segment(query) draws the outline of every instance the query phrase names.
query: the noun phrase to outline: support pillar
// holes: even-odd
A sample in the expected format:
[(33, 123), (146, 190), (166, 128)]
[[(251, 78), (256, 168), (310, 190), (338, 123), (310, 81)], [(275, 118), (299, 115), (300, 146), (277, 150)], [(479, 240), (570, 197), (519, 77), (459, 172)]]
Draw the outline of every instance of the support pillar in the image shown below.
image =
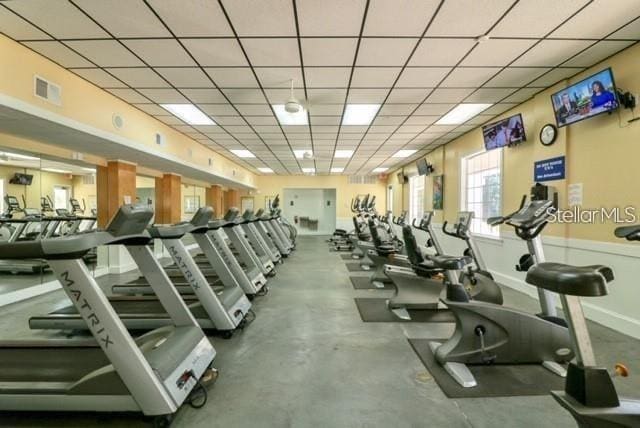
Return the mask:
[[(234, 207), (240, 209), (240, 195), (238, 190), (234, 189), (229, 189), (226, 193), (226, 206), (227, 210), (232, 207)], [(223, 216), (226, 213), (222, 213)]]
[(156, 177), (155, 182), (156, 211), (155, 214), (155, 223), (162, 224), (173, 224), (181, 221), (182, 204), (181, 176), (173, 174), (165, 174), (161, 177)]
[(223, 192), (221, 186), (217, 185), (211, 185), (206, 191), (206, 205), (212, 207), (214, 211), (215, 216), (217, 217), (223, 214)]
[(136, 194), (136, 165), (125, 161), (116, 160), (114, 161), (108, 161), (107, 166), (98, 166), (96, 174), (98, 226), (104, 228), (122, 204), (135, 202)]

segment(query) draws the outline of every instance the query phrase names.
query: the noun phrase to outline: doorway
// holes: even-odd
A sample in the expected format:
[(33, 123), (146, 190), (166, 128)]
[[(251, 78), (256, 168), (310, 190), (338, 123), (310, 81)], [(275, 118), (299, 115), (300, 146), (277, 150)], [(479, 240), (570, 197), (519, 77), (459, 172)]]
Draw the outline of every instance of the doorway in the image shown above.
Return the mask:
[(53, 195), (54, 209), (69, 209), (69, 203), (71, 196), (71, 188), (67, 186), (63, 186), (55, 185), (53, 188)]
[(336, 227), (336, 188), (318, 189), (284, 189), (283, 194), (284, 203), (282, 207), (282, 215), (289, 221), (297, 227), (299, 234), (306, 235), (323, 235), (332, 234)]

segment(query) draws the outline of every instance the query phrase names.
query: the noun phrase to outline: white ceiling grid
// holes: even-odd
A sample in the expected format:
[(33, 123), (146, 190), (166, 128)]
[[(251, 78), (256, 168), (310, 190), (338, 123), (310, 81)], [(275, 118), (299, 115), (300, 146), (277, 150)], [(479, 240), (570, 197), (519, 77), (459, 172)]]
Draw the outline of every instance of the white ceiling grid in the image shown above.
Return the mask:
[[(0, 3), (0, 31), (15, 40), (193, 138), (255, 171), (257, 167), (271, 167), (276, 174), (300, 174), (303, 168), (314, 167), (320, 175), (328, 173), (332, 167), (345, 167), (344, 174), (367, 174), (377, 167), (392, 167), (407, 160), (391, 157), (400, 149), (417, 149), (414, 159), (489, 120), (558, 81), (571, 76), (640, 40), (640, 3), (636, 0), (445, 0), (211, 0), (17, 0)], [(308, 100), (308, 125), (280, 126), (271, 105), (285, 103), (291, 78), (298, 98)], [(460, 126), (437, 126), (434, 122), (461, 102), (495, 103), (493, 107)], [(216, 126), (189, 126), (160, 107), (160, 103), (194, 103), (216, 122)], [(368, 103), (383, 104), (370, 126), (341, 126), (341, 119), (346, 103)], [(234, 158), (230, 149), (246, 149), (256, 154), (256, 158)], [(313, 150), (313, 159), (297, 159), (292, 150)], [(354, 150), (351, 159), (333, 159), (335, 150)], [(477, 40), (484, 34), (489, 40)]]

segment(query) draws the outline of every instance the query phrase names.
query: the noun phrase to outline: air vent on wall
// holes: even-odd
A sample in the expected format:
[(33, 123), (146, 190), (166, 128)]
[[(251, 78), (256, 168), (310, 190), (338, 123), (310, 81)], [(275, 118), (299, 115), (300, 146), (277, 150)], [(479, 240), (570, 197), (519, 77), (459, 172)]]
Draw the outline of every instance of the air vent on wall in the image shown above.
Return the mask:
[(155, 141), (157, 145), (164, 146), (165, 144), (165, 139), (164, 135), (160, 134), (161, 133), (156, 133), (155, 136)]
[(48, 81), (36, 75), (34, 78), (34, 95), (56, 105), (61, 105), (61, 87), (58, 85)]
[(378, 181), (378, 177), (374, 175), (352, 175), (354, 176), (349, 176), (349, 184), (377, 184)]
[(114, 113), (112, 117), (112, 121), (113, 125), (116, 129), (122, 129), (124, 125), (124, 119), (119, 115), (115, 113)]
[(87, 174), (82, 176), (82, 184), (85, 185), (95, 185), (96, 183), (95, 175), (93, 174)]

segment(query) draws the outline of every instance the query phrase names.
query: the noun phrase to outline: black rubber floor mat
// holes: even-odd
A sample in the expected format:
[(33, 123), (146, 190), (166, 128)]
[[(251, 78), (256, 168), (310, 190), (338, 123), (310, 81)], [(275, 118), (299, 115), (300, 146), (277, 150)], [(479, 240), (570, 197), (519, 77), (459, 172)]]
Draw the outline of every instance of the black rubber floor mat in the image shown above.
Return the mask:
[(478, 384), (476, 387), (465, 388), (459, 385), (446, 371), (441, 365), (437, 363), (429, 346), (430, 341), (443, 342), (447, 339), (408, 339), (411, 346), (447, 397), (452, 398), (512, 397), (517, 396), (549, 395), (550, 390), (564, 390), (564, 378), (553, 374), (538, 364), (510, 365), (468, 365)]
[(455, 319), (452, 312), (446, 309), (434, 310), (407, 310), (412, 320), (405, 320), (397, 317), (387, 306), (385, 298), (354, 298), (355, 302), (360, 315), (363, 322), (421, 322), (444, 323), (454, 323)]
[(368, 270), (363, 269), (358, 261), (353, 261), (355, 262), (346, 262), (345, 265), (348, 271), (351, 272), (371, 272), (371, 270), (366, 271)]
[(351, 252), (347, 252), (349, 253), (344, 253), (340, 254), (340, 256), (343, 260), (348, 261), (358, 261), (358, 259), (354, 259), (351, 254)]
[(377, 287), (370, 282), (369, 276), (351, 276), (350, 279), (354, 289), (360, 289), (383, 290), (392, 290), (394, 289), (393, 285), (389, 284), (384, 284), (384, 287), (382, 288)]

